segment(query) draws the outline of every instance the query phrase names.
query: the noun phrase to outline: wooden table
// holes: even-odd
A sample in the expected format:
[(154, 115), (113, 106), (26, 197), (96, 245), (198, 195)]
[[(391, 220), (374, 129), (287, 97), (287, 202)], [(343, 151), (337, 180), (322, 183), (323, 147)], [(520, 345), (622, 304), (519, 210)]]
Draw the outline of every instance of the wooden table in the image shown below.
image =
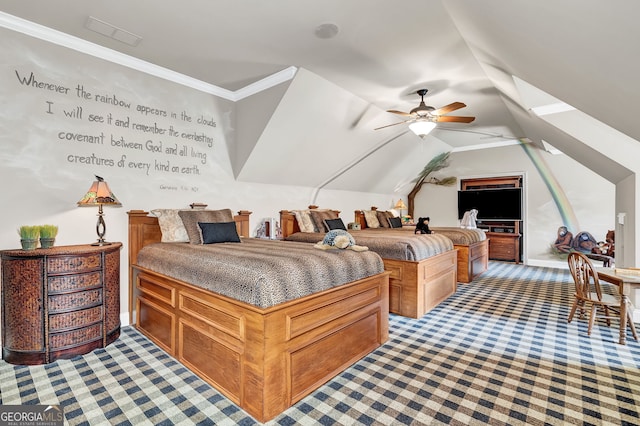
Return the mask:
[(637, 322), (637, 316), (640, 316), (640, 310), (637, 310), (629, 300), (631, 294), (634, 298), (636, 290), (640, 290), (640, 275), (626, 274), (613, 268), (595, 268), (601, 281), (605, 281), (617, 285), (622, 301), (620, 316), (620, 338), (619, 343), (624, 345), (626, 342), (627, 316), (627, 309), (631, 309), (633, 322)]

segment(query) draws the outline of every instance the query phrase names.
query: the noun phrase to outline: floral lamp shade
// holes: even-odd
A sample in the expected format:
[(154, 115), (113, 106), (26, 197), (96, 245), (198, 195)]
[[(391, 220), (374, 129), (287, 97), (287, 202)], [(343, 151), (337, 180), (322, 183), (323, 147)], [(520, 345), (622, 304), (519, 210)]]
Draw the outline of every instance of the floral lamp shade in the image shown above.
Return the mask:
[(106, 225), (104, 220), (103, 205), (118, 206), (122, 205), (112, 192), (107, 183), (102, 177), (96, 175), (96, 181), (93, 182), (90, 188), (80, 201), (77, 202), (78, 206), (83, 207), (98, 206), (98, 221), (96, 226), (96, 230), (98, 237), (98, 241), (92, 245), (107, 245), (112, 244), (105, 241), (104, 236), (106, 232)]

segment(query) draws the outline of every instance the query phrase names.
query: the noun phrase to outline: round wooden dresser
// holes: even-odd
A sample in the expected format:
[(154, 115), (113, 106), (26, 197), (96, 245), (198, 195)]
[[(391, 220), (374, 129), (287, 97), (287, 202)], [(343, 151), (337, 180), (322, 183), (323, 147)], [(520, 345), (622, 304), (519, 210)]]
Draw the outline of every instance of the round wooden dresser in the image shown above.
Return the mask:
[(2, 277), (2, 358), (9, 363), (30, 365), (47, 363), (60, 359), (71, 358), (108, 345), (120, 336), (120, 258), (121, 242), (102, 246), (82, 245), (64, 246), (26, 251), (22, 250), (0, 250)]

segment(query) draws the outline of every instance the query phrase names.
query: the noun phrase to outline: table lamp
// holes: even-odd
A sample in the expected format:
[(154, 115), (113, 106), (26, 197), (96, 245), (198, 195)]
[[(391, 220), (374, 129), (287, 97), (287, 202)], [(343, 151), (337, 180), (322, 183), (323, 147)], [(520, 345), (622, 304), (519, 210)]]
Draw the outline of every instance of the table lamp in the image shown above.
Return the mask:
[(77, 202), (78, 206), (83, 207), (98, 206), (98, 219), (96, 229), (99, 240), (91, 245), (100, 246), (109, 245), (112, 243), (104, 241), (104, 237), (106, 230), (106, 225), (104, 220), (103, 205), (120, 206), (122, 205), (111, 191), (107, 183), (102, 177), (95, 175), (96, 179), (93, 183), (88, 191), (80, 201)]
[(404, 203), (402, 199), (399, 199), (397, 203), (395, 204), (394, 209), (396, 209), (400, 210), (400, 216), (402, 216), (402, 210), (407, 208), (406, 204)]

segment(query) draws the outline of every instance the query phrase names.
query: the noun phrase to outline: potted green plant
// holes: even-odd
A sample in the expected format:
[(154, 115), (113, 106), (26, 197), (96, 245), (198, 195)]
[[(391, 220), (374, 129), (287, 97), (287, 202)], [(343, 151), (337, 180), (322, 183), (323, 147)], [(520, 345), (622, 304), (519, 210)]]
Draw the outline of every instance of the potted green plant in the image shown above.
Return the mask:
[(48, 248), (53, 247), (58, 231), (58, 226), (52, 225), (46, 224), (48, 225), (40, 225), (40, 244), (41, 248)]
[(25, 250), (33, 250), (37, 248), (40, 231), (40, 226), (36, 226), (22, 225), (18, 230), (21, 239), (22, 249)]

